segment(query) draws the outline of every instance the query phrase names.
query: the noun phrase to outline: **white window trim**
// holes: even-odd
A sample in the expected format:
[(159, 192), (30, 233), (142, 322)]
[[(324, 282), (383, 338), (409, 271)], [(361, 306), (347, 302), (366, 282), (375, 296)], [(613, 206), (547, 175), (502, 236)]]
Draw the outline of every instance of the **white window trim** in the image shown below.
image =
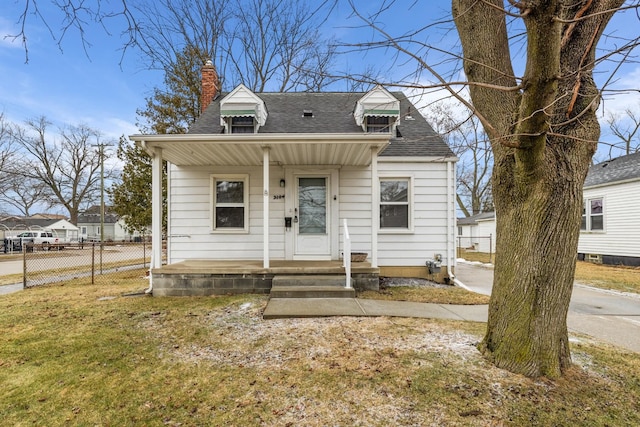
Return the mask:
[[(210, 233), (221, 234), (249, 234), (249, 174), (216, 174), (210, 176)], [(216, 224), (215, 210), (216, 206), (216, 183), (218, 180), (239, 181), (244, 181), (244, 187), (243, 201), (244, 211), (244, 228), (216, 228), (215, 224)]]
[[(606, 233), (606, 223), (605, 219), (606, 213), (606, 201), (604, 196), (592, 196), (594, 197), (583, 198), (583, 202), (585, 209), (585, 214), (586, 218), (585, 225), (586, 229), (580, 229), (580, 233), (591, 234), (602, 234)], [(602, 229), (594, 230), (591, 229), (591, 218), (592, 216), (590, 210), (592, 200), (598, 200), (599, 198), (602, 202), (602, 219), (603, 227)]]
[(379, 213), (377, 218), (378, 224), (378, 234), (414, 234), (414, 177), (412, 176), (382, 175), (378, 175), (378, 192), (377, 196), (378, 212), (381, 212), (381, 206), (382, 204), (380, 198), (380, 182), (382, 181), (407, 180), (409, 185), (408, 194), (408, 228), (385, 228), (381, 227)]

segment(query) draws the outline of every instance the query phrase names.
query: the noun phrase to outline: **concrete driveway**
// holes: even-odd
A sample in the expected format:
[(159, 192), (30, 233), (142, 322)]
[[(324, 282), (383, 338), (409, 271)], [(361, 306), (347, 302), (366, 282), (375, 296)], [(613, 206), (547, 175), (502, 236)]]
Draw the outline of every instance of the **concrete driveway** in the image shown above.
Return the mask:
[[(589, 335), (601, 341), (616, 345), (635, 352), (640, 352), (640, 295), (603, 290), (575, 283), (572, 295), (567, 322), (570, 332), (574, 332)], [(490, 296), (493, 282), (493, 269), (482, 265), (464, 262), (459, 262), (456, 268), (456, 276), (469, 290)]]

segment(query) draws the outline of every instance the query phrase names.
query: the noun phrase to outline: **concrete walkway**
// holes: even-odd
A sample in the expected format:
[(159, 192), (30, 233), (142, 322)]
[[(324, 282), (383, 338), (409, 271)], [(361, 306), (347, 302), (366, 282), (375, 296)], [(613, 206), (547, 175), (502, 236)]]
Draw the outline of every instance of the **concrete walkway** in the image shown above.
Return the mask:
[(272, 298), (268, 303), (263, 314), (264, 319), (317, 317), (342, 316), (382, 316), (428, 318), (436, 318), (467, 321), (486, 322), (488, 309), (486, 305), (458, 305), (423, 303), (349, 298)]

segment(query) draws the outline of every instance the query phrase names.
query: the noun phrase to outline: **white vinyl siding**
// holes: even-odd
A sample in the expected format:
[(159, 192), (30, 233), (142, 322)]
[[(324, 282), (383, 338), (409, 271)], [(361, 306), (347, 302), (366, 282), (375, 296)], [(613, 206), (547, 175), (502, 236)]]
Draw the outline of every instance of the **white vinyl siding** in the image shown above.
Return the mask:
[(599, 198), (603, 200), (603, 230), (587, 231), (583, 229), (580, 234), (578, 249), (578, 253), (636, 257), (640, 257), (640, 222), (639, 218), (640, 208), (640, 181), (636, 181), (584, 189), (583, 199), (587, 201)]
[(412, 176), (413, 210), (412, 225), (413, 230), (409, 234), (405, 229), (396, 233), (381, 230), (378, 234), (378, 265), (383, 266), (424, 266), (426, 259), (432, 259), (435, 254), (442, 254), (444, 266), (455, 261), (447, 259), (447, 233), (451, 233), (451, 244), (455, 245), (453, 233), (455, 233), (455, 222), (447, 229), (447, 164), (443, 162), (431, 162), (427, 163), (411, 162), (384, 162), (385, 158), (381, 158), (378, 168), (380, 178)]
[[(263, 256), (263, 212), (262, 208), (263, 198), (262, 167), (179, 167), (171, 164), (169, 194), (171, 205), (168, 235), (170, 251), (170, 262), (174, 263), (191, 259), (239, 260), (246, 259), (261, 260)], [(211, 176), (239, 175), (247, 175), (249, 184), (248, 191), (248, 222), (247, 232), (239, 234), (225, 232), (211, 233), (213, 220), (211, 214)], [(275, 259), (284, 259), (284, 199), (275, 199), (270, 198), (270, 258)], [(270, 176), (270, 191), (272, 195), (284, 194), (278, 183), (282, 175), (282, 168), (272, 166)]]
[[(181, 167), (170, 165), (169, 199), (171, 204), (168, 234), (171, 263), (194, 259), (235, 260), (249, 259), (260, 260), (263, 256), (263, 199), (262, 167), (227, 167), (199, 166)], [(412, 177), (412, 232), (405, 230), (378, 233), (378, 266), (403, 266), (424, 267), (426, 259), (432, 259), (436, 253), (443, 255), (443, 266), (452, 260), (447, 260), (447, 232), (451, 233), (451, 244), (455, 245), (455, 222), (447, 229), (447, 167), (445, 162), (386, 162), (381, 158), (378, 166), (379, 174), (376, 181), (390, 177)], [(365, 252), (371, 257), (372, 227), (380, 224), (372, 224), (372, 180), (370, 167), (343, 166), (336, 173), (338, 185), (330, 195), (330, 202), (337, 210), (339, 233), (334, 239), (340, 240), (333, 254), (342, 251), (343, 220), (347, 218), (354, 252)], [(212, 233), (211, 200), (211, 176), (248, 175), (248, 227), (246, 233)], [(287, 179), (285, 188), (280, 187), (280, 181), (286, 174), (281, 166), (271, 166), (270, 171), (270, 258), (276, 260), (286, 258), (286, 241), (292, 231), (285, 231), (284, 217), (294, 215), (285, 211), (285, 197), (291, 197), (295, 181)]]
[(361, 167), (343, 167), (340, 171), (339, 218), (340, 230), (340, 250), (342, 250), (343, 244), (343, 220), (347, 218), (352, 245), (352, 252), (365, 252), (371, 257), (371, 172), (369, 168)]

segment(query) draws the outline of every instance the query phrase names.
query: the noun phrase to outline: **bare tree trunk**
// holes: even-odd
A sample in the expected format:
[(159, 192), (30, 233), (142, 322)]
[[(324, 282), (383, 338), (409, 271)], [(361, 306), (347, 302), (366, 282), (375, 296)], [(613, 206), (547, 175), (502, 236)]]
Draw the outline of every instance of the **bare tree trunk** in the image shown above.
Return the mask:
[(497, 221), (497, 250), (493, 289), (486, 335), (479, 348), (498, 367), (529, 376), (558, 377), (571, 363), (566, 320), (573, 284), (582, 207), (582, 188), (599, 135), (599, 127), (595, 113), (598, 101), (598, 92), (592, 77), (597, 40), (621, 0), (549, 1), (518, 2), (527, 35), (527, 63), (522, 82), (518, 84), (512, 71), (503, 1), (452, 0), (454, 17), (462, 43), (472, 100), (491, 139), (494, 155), (493, 192)]

